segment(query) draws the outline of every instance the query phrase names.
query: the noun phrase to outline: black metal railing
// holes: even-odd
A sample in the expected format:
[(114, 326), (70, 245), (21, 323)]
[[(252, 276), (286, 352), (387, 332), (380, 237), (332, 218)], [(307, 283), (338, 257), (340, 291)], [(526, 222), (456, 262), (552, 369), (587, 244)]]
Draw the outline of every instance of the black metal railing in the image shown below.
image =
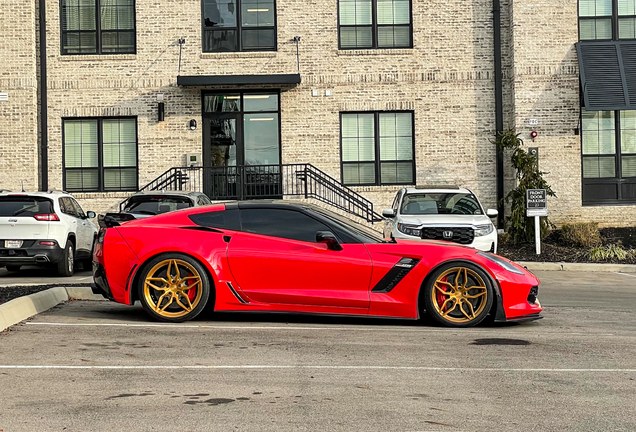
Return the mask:
[(329, 175), (310, 164), (282, 164), (278, 165), (255, 165), (216, 167), (193, 167), (171, 168), (139, 190), (175, 190), (191, 192), (203, 192), (212, 200), (280, 199), (286, 197), (297, 197), (317, 200), (350, 214), (360, 217), (369, 222), (379, 222), (383, 218), (374, 211), (373, 203)]

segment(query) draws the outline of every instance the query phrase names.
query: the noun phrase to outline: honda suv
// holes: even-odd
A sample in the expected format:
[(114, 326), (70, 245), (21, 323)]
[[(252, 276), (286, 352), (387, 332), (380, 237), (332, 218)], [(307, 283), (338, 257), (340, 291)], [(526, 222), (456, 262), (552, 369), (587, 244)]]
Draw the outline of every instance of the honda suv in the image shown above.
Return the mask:
[(0, 267), (6, 266), (8, 271), (18, 271), (22, 265), (55, 265), (60, 275), (69, 277), (73, 274), (76, 260), (88, 262), (92, 259), (92, 251), (98, 228), (87, 219), (95, 217), (95, 213), (90, 211), (86, 213), (70, 194), (53, 192), (13, 193), (2, 192), (0, 196)]
[(485, 251), (497, 252), (497, 232), (491, 220), (498, 215), (498, 211), (493, 209), (485, 210), (478, 199), (470, 190), (453, 186), (419, 186), (415, 188), (406, 188), (397, 192), (391, 209), (382, 211), (385, 218), (384, 236), (400, 239), (425, 239), (449, 241), (461, 244)]

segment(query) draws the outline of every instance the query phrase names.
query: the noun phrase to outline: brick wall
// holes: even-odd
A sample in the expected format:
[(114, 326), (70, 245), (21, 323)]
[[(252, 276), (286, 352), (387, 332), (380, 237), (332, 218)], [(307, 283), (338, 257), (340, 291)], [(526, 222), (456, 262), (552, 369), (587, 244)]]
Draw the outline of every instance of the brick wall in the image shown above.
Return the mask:
[(1, 0), (0, 33), (2, 40), (0, 47), (0, 93), (8, 93), (8, 101), (0, 101), (0, 189), (20, 190), (23, 184), (26, 191), (38, 189), (38, 142), (36, 54), (36, 11), (34, 2), (28, 2), (17, 0)]
[[(282, 163), (309, 162), (340, 179), (339, 112), (358, 110), (414, 110), (415, 125), (417, 183), (451, 183), (473, 188), (487, 207), (496, 207), (495, 148), (491, 142), (495, 130), (492, 0), (451, 0), (413, 1), (414, 49), (338, 51), (337, 46), (337, 0), (280, 0), (277, 5), (278, 49), (275, 53), (201, 53), (200, 0), (160, 2), (136, 0), (137, 54), (101, 56), (60, 56), (59, 1), (47, 2), (49, 120), (49, 182), (51, 188), (62, 188), (62, 117), (138, 116), (140, 187), (171, 167), (182, 165), (184, 153), (202, 152), (201, 88), (176, 86), (179, 54), (178, 38), (186, 38), (181, 61), (181, 75), (260, 74), (295, 73), (297, 69), (294, 36), (300, 36), (301, 85), (281, 89)], [(573, 219), (594, 220), (616, 225), (636, 222), (634, 207), (581, 207), (580, 137), (573, 134), (579, 115), (577, 62), (573, 44), (577, 41), (577, 2), (564, 0), (535, 2), (502, 0), (502, 21), (505, 123), (516, 127), (528, 144), (540, 147), (541, 167), (559, 197), (550, 201), (550, 213), (555, 223)], [(25, 63), (16, 64), (17, 76), (0, 75), (0, 83), (10, 80), (24, 94), (11, 110), (13, 117), (0, 119), (0, 126), (15, 125), (17, 118), (25, 119), (13, 133), (9, 127), (0, 127), (0, 177), (15, 188), (14, 166), (37, 187), (37, 142), (34, 7), (19, 27), (16, 20), (2, 20), (2, 34), (18, 34), (24, 50), (0, 47), (2, 57), (19, 56)], [(83, 206), (105, 212), (128, 194), (79, 194)], [(398, 187), (357, 188), (381, 209), (389, 206)], [(157, 122), (157, 94), (163, 94), (166, 107), (165, 122)], [(530, 118), (539, 120), (537, 140), (530, 142)], [(514, 172), (506, 167), (506, 188), (514, 186)], [(16, 0), (0, 0), (0, 4), (18, 8)], [(192, 132), (187, 125), (194, 118), (200, 127)], [(10, 106), (0, 102), (0, 111)], [(318, 89), (320, 96), (311, 96)]]

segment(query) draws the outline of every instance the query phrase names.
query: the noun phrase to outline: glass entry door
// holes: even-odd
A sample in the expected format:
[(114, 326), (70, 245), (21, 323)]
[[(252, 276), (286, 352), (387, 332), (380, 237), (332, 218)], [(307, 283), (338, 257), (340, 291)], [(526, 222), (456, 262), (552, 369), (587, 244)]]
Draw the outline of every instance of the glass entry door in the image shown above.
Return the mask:
[(280, 134), (279, 93), (203, 93), (203, 121), (204, 125), (203, 150), (204, 172), (204, 191), (211, 199), (233, 199), (272, 198), (281, 196), (280, 179)]

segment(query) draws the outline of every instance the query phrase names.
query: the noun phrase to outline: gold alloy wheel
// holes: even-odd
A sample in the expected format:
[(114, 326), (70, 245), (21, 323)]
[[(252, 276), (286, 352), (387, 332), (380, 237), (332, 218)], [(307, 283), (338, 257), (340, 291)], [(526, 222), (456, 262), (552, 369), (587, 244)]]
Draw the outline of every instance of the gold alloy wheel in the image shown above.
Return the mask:
[(148, 272), (144, 282), (143, 292), (146, 303), (155, 313), (167, 318), (179, 318), (191, 313), (197, 306), (201, 300), (203, 291), (201, 277), (198, 271), (189, 263), (180, 259), (167, 259), (158, 263)]
[(486, 306), (488, 299), (488, 289), (483, 279), (477, 272), (465, 267), (456, 267), (445, 271), (439, 276), (435, 282), (431, 291), (432, 303), (440, 316), (444, 319), (454, 323), (467, 323), (476, 319), (483, 311)]

